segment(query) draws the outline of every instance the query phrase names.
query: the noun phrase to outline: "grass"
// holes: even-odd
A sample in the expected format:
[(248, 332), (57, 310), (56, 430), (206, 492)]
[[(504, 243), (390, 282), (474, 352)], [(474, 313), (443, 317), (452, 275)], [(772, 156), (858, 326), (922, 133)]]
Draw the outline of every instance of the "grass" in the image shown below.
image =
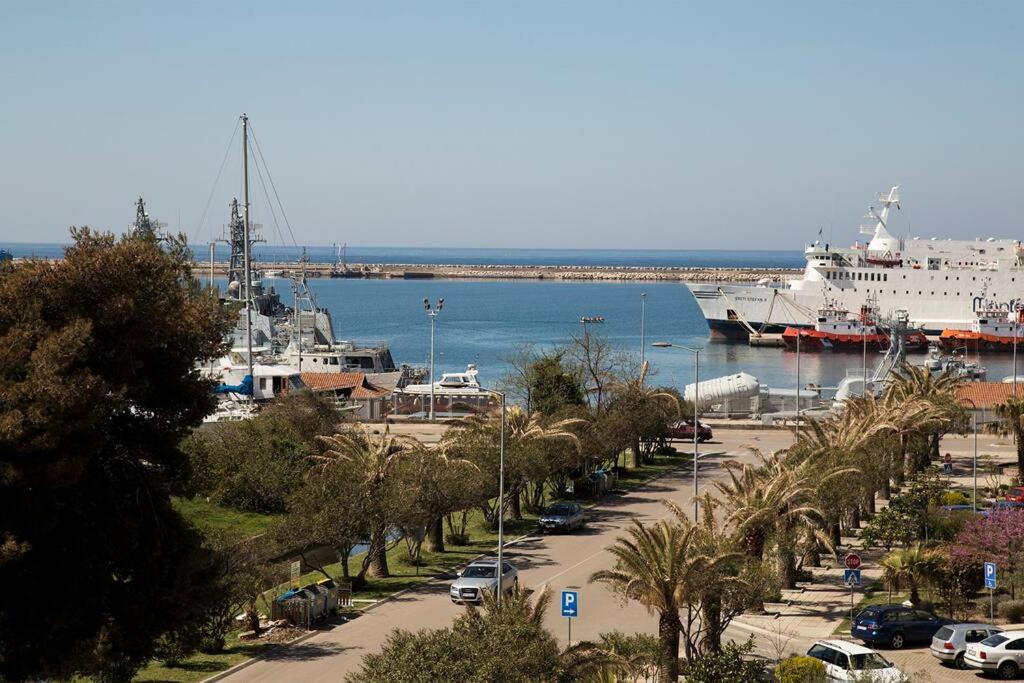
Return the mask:
[(265, 533), (281, 522), (285, 516), (278, 514), (263, 514), (236, 510), (218, 505), (201, 498), (191, 498), (172, 497), (172, 505), (186, 519), (203, 532), (226, 532), (248, 537)]
[[(391, 576), (384, 578), (368, 578), (367, 584), (353, 594), (356, 600), (379, 601), (401, 591), (424, 584), (436, 575), (444, 573), (480, 555), (493, 552), (497, 545), (497, 532), (487, 528), (482, 513), (476, 509), (470, 513), (467, 530), (471, 542), (464, 546), (447, 545), (446, 553), (436, 553), (421, 549), (422, 566), (417, 567), (409, 562), (405, 543), (401, 540), (388, 551), (388, 560)], [(195, 683), (270, 649), (275, 644), (240, 642), (236, 633), (229, 636), (227, 647), (223, 653), (215, 655), (196, 654), (171, 668), (155, 660), (137, 674), (136, 681), (172, 681), (184, 683)], [(282, 516), (239, 512), (197, 499), (174, 498), (174, 506), (200, 529), (234, 532), (251, 535), (265, 532), (281, 521)], [(619, 473), (618, 490), (625, 491), (638, 487), (654, 478), (684, 466), (689, 460), (684, 456), (654, 456), (653, 462)], [(522, 520), (505, 520), (505, 534), (507, 541), (536, 531), (538, 516), (524, 512)], [(269, 602), (289, 585), (285, 582), (263, 595), (263, 613), (269, 613)], [(300, 586), (325, 578), (320, 572), (307, 572), (300, 577)], [(333, 578), (341, 575), (341, 563), (335, 563), (324, 568)], [(350, 558), (350, 568), (355, 574), (363, 558)], [(357, 609), (371, 603), (357, 603)]]
[(221, 653), (212, 655), (198, 653), (172, 667), (154, 660), (136, 674), (135, 681), (146, 681), (150, 682), (167, 681), (190, 683), (202, 680), (258, 655), (275, 646), (271, 643), (255, 643), (238, 641), (237, 632), (229, 635), (226, 649)]

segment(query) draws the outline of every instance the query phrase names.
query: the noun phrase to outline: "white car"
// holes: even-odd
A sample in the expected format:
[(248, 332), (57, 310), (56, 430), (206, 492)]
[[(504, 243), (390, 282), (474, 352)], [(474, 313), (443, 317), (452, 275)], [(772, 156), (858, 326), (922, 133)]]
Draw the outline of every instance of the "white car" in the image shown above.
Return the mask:
[(841, 640), (821, 640), (814, 643), (808, 651), (807, 656), (821, 660), (825, 666), (827, 676), (830, 681), (873, 681), (880, 683), (900, 681), (904, 679), (903, 673), (894, 665), (875, 651), (861, 645)]
[[(497, 560), (481, 560), (470, 563), (459, 575), (457, 579), (450, 585), (450, 599), (456, 603), (469, 603), (478, 604), (482, 602), (484, 592), (489, 591), (492, 595), (496, 595), (497, 579)], [(507, 593), (516, 589), (519, 585), (518, 572), (514, 566), (507, 562), (503, 562), (504, 571), (502, 577), (503, 590)]]
[(1016, 678), (1024, 665), (1024, 631), (1017, 630), (994, 634), (979, 643), (967, 645), (964, 661), (968, 667), (981, 670), (987, 673), (996, 673), (1000, 679), (1008, 680)]

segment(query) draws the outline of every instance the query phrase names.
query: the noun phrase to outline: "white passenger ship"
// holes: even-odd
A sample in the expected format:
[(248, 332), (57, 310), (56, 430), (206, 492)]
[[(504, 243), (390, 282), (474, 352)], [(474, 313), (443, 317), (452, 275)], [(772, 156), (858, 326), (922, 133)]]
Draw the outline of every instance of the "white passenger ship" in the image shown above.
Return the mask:
[(817, 309), (828, 299), (850, 310), (856, 310), (870, 298), (875, 301), (883, 318), (902, 308), (909, 313), (911, 325), (935, 336), (947, 329), (970, 329), (980, 310), (1015, 310), (1024, 292), (1024, 248), (1019, 240), (998, 239), (954, 240), (894, 237), (887, 228), (891, 207), (899, 208), (899, 186), (879, 195), (880, 210), (870, 207), (868, 217), (873, 223), (861, 226), (861, 234), (873, 235), (866, 245), (858, 243), (849, 248), (836, 248), (819, 240), (804, 249), (807, 263), (803, 276), (780, 285), (763, 281), (756, 284), (686, 283), (710, 326), (712, 339), (746, 339), (752, 331), (781, 333), (786, 327), (814, 327)]

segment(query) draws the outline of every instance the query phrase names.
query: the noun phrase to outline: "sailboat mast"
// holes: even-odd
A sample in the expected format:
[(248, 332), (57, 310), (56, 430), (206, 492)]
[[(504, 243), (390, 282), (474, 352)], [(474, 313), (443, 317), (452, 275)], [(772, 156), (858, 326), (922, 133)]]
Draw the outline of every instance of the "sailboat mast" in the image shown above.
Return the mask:
[(248, 151), (247, 116), (244, 112), (241, 117), (242, 127), (243, 172), (244, 228), (244, 285), (246, 312), (247, 342), (247, 366), (248, 374), (255, 384), (253, 374), (252, 316), (252, 306), (251, 285), (252, 281), (251, 266), (251, 233), (250, 210), (248, 164)]

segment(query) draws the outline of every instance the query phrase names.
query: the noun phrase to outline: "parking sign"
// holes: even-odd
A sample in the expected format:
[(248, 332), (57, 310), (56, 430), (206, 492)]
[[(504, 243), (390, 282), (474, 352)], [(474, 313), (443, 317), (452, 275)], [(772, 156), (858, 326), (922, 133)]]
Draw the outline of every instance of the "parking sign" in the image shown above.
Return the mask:
[(578, 616), (578, 591), (563, 590), (561, 594), (561, 614), (563, 617), (574, 618)]
[(994, 589), (997, 587), (997, 567), (995, 563), (991, 562), (985, 562), (984, 566), (985, 588)]

